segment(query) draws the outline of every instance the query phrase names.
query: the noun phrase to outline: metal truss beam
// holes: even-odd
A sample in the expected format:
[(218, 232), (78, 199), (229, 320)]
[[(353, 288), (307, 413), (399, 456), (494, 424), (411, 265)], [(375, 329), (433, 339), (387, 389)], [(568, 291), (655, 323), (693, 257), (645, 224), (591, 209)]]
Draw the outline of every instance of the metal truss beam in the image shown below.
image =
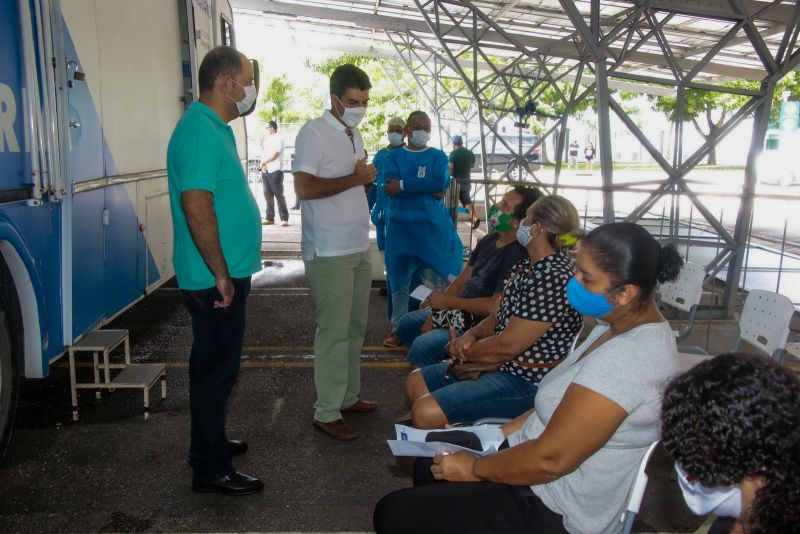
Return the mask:
[[(410, 0), (417, 9), (405, 18), (378, 14), (378, 9), (366, 11), (340, 9), (266, 0), (234, 0), (235, 5), (284, 15), (339, 22), (344, 27), (382, 29), (414, 82), (441, 119), (447, 113), (468, 125), (476, 118), (479, 126), (482, 179), (487, 199), (498, 183), (510, 183), (516, 171), (521, 172), (533, 147), (511, 146), (499, 132), (499, 122), (514, 113), (516, 107), (552, 88), (564, 115), (547, 124), (537, 146), (551, 136), (555, 137), (556, 166), (553, 184), (543, 184), (531, 173), (542, 186), (557, 191), (566, 137), (567, 116), (581, 100), (596, 94), (604, 221), (615, 220), (614, 190), (645, 193), (645, 200), (626, 217), (633, 222), (651, 215), (661, 202), (669, 216), (666, 238), (686, 246), (720, 247), (706, 271), (715, 275), (727, 268), (723, 305), (729, 315), (736, 304), (753, 209), (755, 184), (754, 162), (763, 145), (775, 84), (800, 63), (800, 2), (741, 0), (593, 0), (579, 2), (559, 0), (563, 13), (528, 2), (513, 0), (502, 4), (485, 0)], [(732, 230), (709, 210), (686, 177), (728, 133), (753, 113), (755, 117), (738, 216)], [(635, 90), (645, 84), (677, 97), (675, 133), (669, 158), (660, 152), (622, 108), (610, 90), (623, 83)], [(684, 95), (688, 88), (747, 96), (748, 101), (697, 149), (684, 153)], [(615, 187), (610, 116), (612, 111), (660, 166), (664, 179)], [(687, 197), (720, 238), (718, 243), (691, 236), (680, 236), (680, 197)], [(490, 137), (507, 148), (515, 162), (497, 181), (489, 174), (487, 141)], [(535, 22), (520, 24), (515, 18), (519, 12), (569, 20), (554, 38), (524, 31), (537, 28)], [(679, 51), (676, 40), (699, 33), (678, 21), (680, 16), (700, 17), (716, 26), (694, 41), (701, 46)], [(759, 89), (727, 87), (725, 80), (759, 80)], [(454, 89), (453, 78), (462, 81), (463, 88)], [(731, 63), (743, 56), (738, 66)]]
[[(366, 12), (290, 3), (273, 0), (234, 0), (234, 5), (238, 8), (292, 17), (302, 17), (334, 21), (372, 30), (385, 30), (403, 33), (411, 31), (437, 35), (437, 39), (446, 35), (454, 29), (454, 24), (442, 23), (434, 30), (430, 30), (424, 20), (383, 15)], [(575, 49), (571, 42), (526, 34), (515, 34), (514, 39), (527, 50), (536, 50), (541, 56), (558, 57), (578, 61), (582, 59)], [(752, 80), (761, 80), (764, 74), (757, 69), (711, 62), (705, 66), (704, 71), (710, 75)], [(667, 67), (662, 55), (644, 52), (636, 52), (630, 56), (631, 61), (655, 67)], [(488, 43), (507, 41), (495, 29), (483, 31), (480, 39)], [(677, 60), (683, 69), (690, 70), (697, 62), (682, 58)], [(619, 49), (609, 46), (609, 51), (613, 54), (619, 53)], [(468, 7), (468, 1), (458, 3)], [(611, 26), (617, 25), (610, 21)]]
[(753, 17), (758, 13), (761, 20), (769, 21), (784, 24), (791, 14), (792, 7), (784, 4), (777, 3), (765, 9), (765, 3), (752, 0), (744, 0), (740, 2), (741, 10), (732, 11), (728, 0), (651, 0), (647, 1), (639, 0), (629, 0), (635, 4), (645, 3), (651, 8), (679, 14), (694, 16), (711, 19), (735, 21)]

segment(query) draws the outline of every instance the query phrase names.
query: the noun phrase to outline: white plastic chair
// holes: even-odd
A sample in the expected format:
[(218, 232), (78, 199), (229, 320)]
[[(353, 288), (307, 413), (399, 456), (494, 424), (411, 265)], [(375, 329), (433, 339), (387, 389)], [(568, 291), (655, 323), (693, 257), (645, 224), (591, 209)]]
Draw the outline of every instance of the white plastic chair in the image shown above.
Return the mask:
[(787, 297), (778, 293), (761, 290), (751, 290), (745, 302), (739, 322), (739, 336), (732, 350), (738, 350), (742, 339), (780, 363), (784, 361), (784, 348), (788, 339), (790, 322), (795, 311), (791, 300)]
[[(795, 311), (791, 300), (787, 297), (778, 293), (762, 290), (751, 290), (744, 304), (738, 326), (738, 335), (730, 351), (738, 351), (742, 340), (746, 341), (756, 349), (780, 363), (784, 362), (784, 348), (788, 339), (790, 322)], [(703, 350), (701, 355), (687, 353), (683, 352), (679, 353), (681, 370), (685, 371), (702, 361), (711, 357)]]
[(678, 278), (674, 281), (661, 284), (658, 291), (661, 303), (665, 304), (689, 314), (686, 325), (679, 331), (675, 333), (677, 340), (683, 339), (690, 333), (693, 326), (702, 294), (702, 288), (706, 273), (704, 268), (697, 264), (686, 262), (681, 268)]
[(648, 462), (652, 454), (659, 442), (656, 441), (650, 445), (640, 463), (638, 471), (628, 496), (625, 510), (621, 515), (620, 520), (623, 524), (623, 534), (630, 534), (636, 514), (638, 514), (648, 481), (648, 476), (645, 471)]

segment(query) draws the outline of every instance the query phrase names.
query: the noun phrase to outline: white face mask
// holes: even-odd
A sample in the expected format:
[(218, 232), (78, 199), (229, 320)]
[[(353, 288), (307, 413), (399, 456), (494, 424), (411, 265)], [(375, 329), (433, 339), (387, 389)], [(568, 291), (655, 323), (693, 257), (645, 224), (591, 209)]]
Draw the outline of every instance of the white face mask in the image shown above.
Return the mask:
[(334, 95), (344, 109), (340, 117), (342, 122), (348, 127), (352, 128), (357, 127), (362, 120), (366, 112), (366, 107), (357, 107), (349, 108), (344, 106), (338, 96)]
[(532, 240), (532, 236), (531, 232), (532, 226), (526, 226), (521, 223), (517, 230), (516, 235), (517, 240), (523, 247), (527, 247), (531, 240)]
[(412, 144), (418, 147), (422, 147), (426, 146), (430, 138), (430, 133), (423, 130), (414, 130), (411, 135), (410, 140)]
[(392, 133), (388, 133), (388, 138), (390, 146), (399, 146), (403, 144), (403, 138), (404, 140), (403, 134), (395, 132), (390, 132)]
[(741, 488), (737, 486), (720, 488), (708, 488), (697, 482), (689, 482), (687, 475), (676, 462), (675, 469), (678, 476), (678, 481), (686, 503), (690, 510), (697, 515), (705, 515), (712, 513), (717, 516), (738, 518), (741, 514)]
[(232, 78), (231, 79), (234, 83), (243, 87), (246, 96), (240, 101), (236, 101), (228, 95), (229, 99), (236, 104), (240, 116), (245, 115), (253, 105), (256, 100), (257, 94), (257, 90), (254, 83), (245, 87)]

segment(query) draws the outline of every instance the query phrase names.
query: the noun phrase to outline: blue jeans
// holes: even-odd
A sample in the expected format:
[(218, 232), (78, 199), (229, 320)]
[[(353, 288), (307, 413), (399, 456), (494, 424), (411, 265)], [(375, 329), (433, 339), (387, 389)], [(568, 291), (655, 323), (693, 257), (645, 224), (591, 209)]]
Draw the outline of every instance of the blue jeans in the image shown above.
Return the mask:
[(421, 333), (421, 328), (430, 316), (432, 311), (428, 308), (406, 313), (399, 321), (396, 333), (406, 347), (410, 347), (407, 357), (408, 361), (417, 367), (423, 367), (439, 363), (448, 357), (443, 350), (449, 341), (449, 331), (445, 329), (434, 329), (426, 333)]
[[(390, 320), (394, 332), (396, 333), (399, 327), (399, 323), (401, 318), (410, 311), (409, 303), (412, 286), (415, 283), (416, 273), (405, 287), (397, 288), (391, 288), (392, 310)], [(439, 277), (431, 268), (423, 267), (418, 270), (419, 276), (419, 284), (424, 284), (438, 291), (443, 290), (446, 286), (445, 280)]]
[(182, 290), (183, 299), (192, 319), (193, 342), (189, 362), (189, 389), (191, 428), (190, 461), (195, 479), (211, 480), (234, 472), (225, 430), (226, 415), (230, 394), (237, 380), (240, 364), (245, 326), (246, 300), (250, 290), (250, 277), (234, 280), (234, 299), (228, 308), (214, 308), (213, 302), (222, 298), (216, 287), (200, 290)]
[(428, 389), (441, 408), (449, 423), (472, 422), (482, 418), (493, 417), (515, 418), (533, 407), (538, 385), (510, 373), (500, 371), (482, 374), (477, 380), (466, 380), (460, 381), (451, 375), (447, 375), (447, 362), (421, 368), (422, 375)]

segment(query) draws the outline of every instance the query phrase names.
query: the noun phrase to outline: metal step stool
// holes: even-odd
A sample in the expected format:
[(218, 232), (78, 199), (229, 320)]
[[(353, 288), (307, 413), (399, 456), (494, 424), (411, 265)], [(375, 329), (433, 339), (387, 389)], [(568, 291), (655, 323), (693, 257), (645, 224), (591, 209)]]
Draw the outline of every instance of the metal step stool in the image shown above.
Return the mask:
[[(69, 348), (69, 364), (73, 421), (79, 420), (77, 389), (96, 389), (96, 399), (101, 399), (101, 389), (112, 391), (117, 388), (139, 388), (143, 390), (144, 404), (144, 420), (149, 418), (150, 389), (160, 380), (162, 400), (166, 397), (166, 366), (162, 364), (131, 364), (130, 359), (130, 348), (128, 330), (97, 330), (87, 334), (76, 344)], [(77, 382), (76, 375), (75, 354), (81, 352), (92, 352), (93, 364), (94, 382)], [(110, 354), (120, 346), (124, 347), (124, 363), (110, 363)], [(111, 369), (122, 369), (112, 380)], [(103, 380), (99, 379), (101, 369), (103, 373)], [(101, 352), (103, 356), (102, 362), (98, 360)]]

